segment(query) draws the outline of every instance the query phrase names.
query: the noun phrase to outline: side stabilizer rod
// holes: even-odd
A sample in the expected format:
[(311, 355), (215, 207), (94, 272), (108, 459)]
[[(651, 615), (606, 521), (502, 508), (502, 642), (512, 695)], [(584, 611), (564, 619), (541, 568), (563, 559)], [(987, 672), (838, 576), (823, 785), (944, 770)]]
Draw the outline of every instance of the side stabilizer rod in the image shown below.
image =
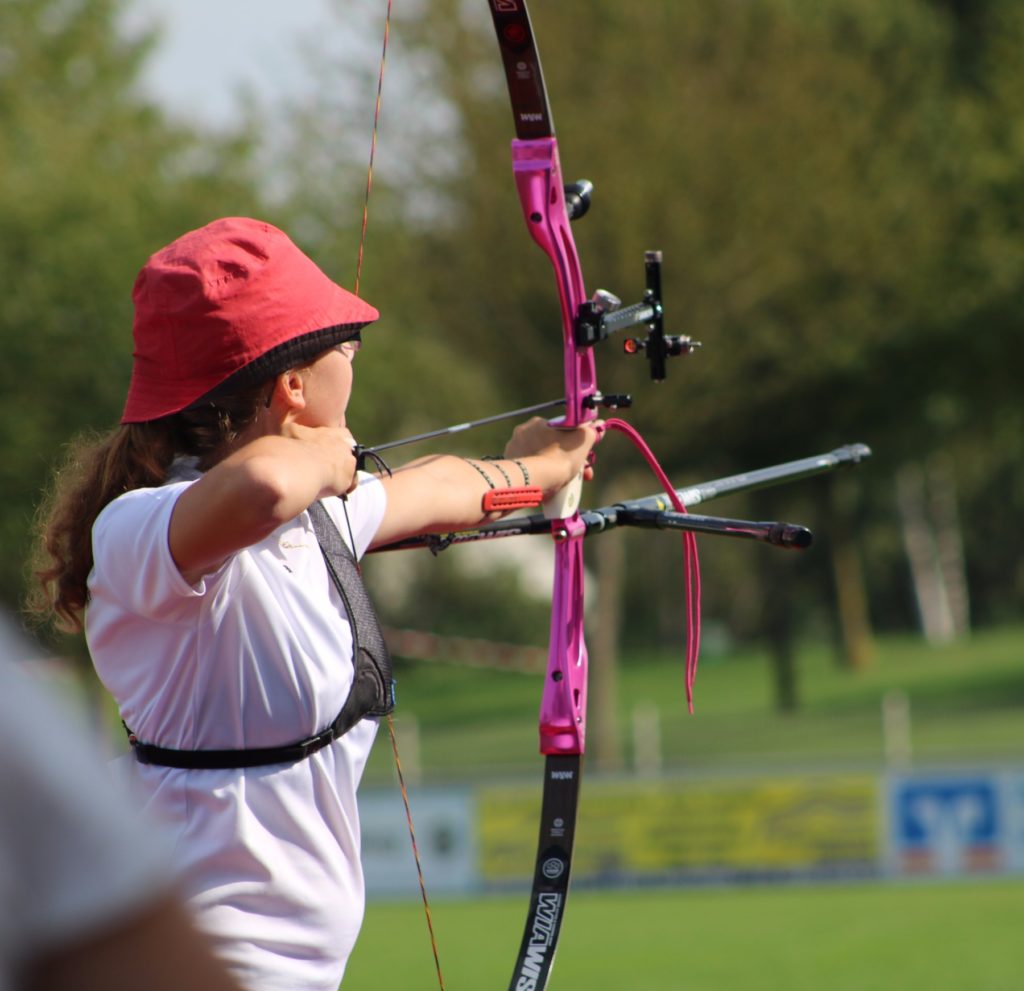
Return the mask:
[[(678, 530), (755, 540), (788, 549), (806, 549), (813, 541), (813, 533), (802, 525), (782, 522), (750, 521), (677, 512), (669, 510), (638, 509), (617, 511), (615, 525)], [(596, 529), (587, 533), (601, 531)]]

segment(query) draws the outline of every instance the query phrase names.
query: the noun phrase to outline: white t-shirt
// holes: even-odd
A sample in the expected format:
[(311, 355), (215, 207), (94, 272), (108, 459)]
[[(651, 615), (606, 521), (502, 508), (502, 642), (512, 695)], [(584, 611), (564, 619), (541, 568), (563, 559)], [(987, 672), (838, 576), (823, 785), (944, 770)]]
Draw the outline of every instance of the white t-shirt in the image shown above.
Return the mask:
[[(285, 745), (319, 732), (333, 721), (347, 697), (353, 676), (351, 632), (341, 600), (331, 581), (306, 511), (193, 586), (184, 581), (169, 552), (167, 534), (174, 502), (199, 473), (185, 480), (126, 493), (102, 510), (93, 530), (94, 562), (85, 631), (96, 671), (117, 702), (124, 720), (141, 741), (175, 749), (233, 749)], [(200, 926), (214, 937), (218, 952), (244, 984), (260, 991), (336, 990), (362, 921), (364, 899), (356, 789), (377, 730), (376, 720), (364, 719), (340, 740), (297, 763), (244, 769), (183, 770), (134, 763), (130, 772), (148, 808), (171, 829), (177, 867), (182, 871)], [(364, 552), (383, 517), (386, 496), (380, 482), (367, 474), (347, 501), (348, 523), (338, 498), (323, 501), (357, 556)]]
[(15, 970), (35, 957), (59, 951), (130, 922), (135, 912), (154, 903), (172, 889), (165, 851), (153, 842), (152, 832), (140, 823), (136, 810), (109, 779), (101, 754), (79, 721), (78, 714), (48, 697), (41, 687), (5, 659), (0, 659), (0, 991), (7, 991), (16, 984)]

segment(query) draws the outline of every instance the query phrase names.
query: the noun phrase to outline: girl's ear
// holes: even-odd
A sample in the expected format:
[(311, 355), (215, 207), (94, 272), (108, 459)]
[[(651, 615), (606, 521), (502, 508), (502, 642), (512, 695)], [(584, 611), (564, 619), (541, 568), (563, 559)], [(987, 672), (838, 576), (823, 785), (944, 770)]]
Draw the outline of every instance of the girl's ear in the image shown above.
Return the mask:
[(305, 381), (300, 369), (289, 369), (277, 376), (270, 394), (270, 402), (279, 404), (285, 414), (289, 412), (297, 413), (306, 408), (307, 400), (305, 394)]

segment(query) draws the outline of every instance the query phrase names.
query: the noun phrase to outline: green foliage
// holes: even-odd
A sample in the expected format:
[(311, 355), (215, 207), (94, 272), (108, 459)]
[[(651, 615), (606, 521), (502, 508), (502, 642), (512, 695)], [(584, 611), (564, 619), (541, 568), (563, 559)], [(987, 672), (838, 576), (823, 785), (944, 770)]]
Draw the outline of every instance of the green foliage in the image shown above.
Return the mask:
[[(807, 642), (797, 654), (803, 700), (798, 712), (781, 714), (775, 709), (772, 683), (763, 651), (733, 650), (703, 660), (697, 679), (694, 716), (686, 714), (682, 651), (632, 652), (620, 658), (618, 716), (623, 737), (628, 739), (636, 706), (657, 709), (666, 771), (762, 770), (843, 766), (882, 767), (884, 759), (882, 702), (894, 692), (904, 694), (909, 705), (913, 761), (923, 764), (1020, 759), (1020, 709), (1024, 699), (1024, 670), (1020, 662), (1024, 628), (1012, 626), (975, 634), (969, 642), (935, 649), (908, 637), (880, 637), (876, 662), (870, 670), (856, 673), (836, 665), (825, 646)], [(536, 721), (542, 677), (421, 662), (405, 664), (400, 668), (398, 722), (411, 716), (420, 723), (421, 762), (426, 780), (524, 775), (537, 772)], [(393, 774), (390, 753), (383, 746), (375, 749), (367, 775), (369, 781), (389, 781)]]
[[(868, 380), (880, 360), (908, 341), (921, 341), (970, 310), (999, 284), (985, 260), (1014, 248), (995, 209), (979, 203), (977, 151), (991, 107), (951, 81), (955, 24), (928, 5), (844, 0), (815, 4), (767, 0), (709, 5), (658, 3), (628, 9), (609, 1), (586, 5), (586, 44), (578, 44), (581, 11), (570, 4), (536, 4), (535, 18), (568, 178), (583, 166), (597, 183), (594, 211), (575, 228), (586, 270), (622, 292), (639, 292), (641, 251), (652, 244), (666, 250), (668, 311), (677, 328), (702, 336), (708, 347), (652, 399), (642, 395), (636, 416), (679, 463), (715, 456), (726, 441), (733, 459), (785, 450), (777, 436), (780, 412), (808, 444), (833, 443), (836, 430), (865, 428), (868, 389), (832, 396), (827, 423), (808, 417), (806, 400), (841, 383)], [(427, 312), (467, 315), (450, 333), (477, 347), (483, 325), (488, 339), (517, 340), (526, 356), (550, 355), (557, 324), (545, 263), (523, 235), (505, 157), (509, 112), (487, 23), (474, 35), (454, 17), (450, 3), (425, 7), (412, 44), (441, 52), (433, 82), (457, 112), (458, 168), (423, 192), (444, 204), (442, 217), (420, 236), (420, 272), (440, 291), (422, 301)], [(531, 360), (503, 370), (519, 391), (536, 385), (550, 363)], [(891, 398), (920, 406), (920, 376)], [(607, 354), (604, 376), (641, 380)], [(683, 439), (668, 425), (683, 402), (689, 429)], [(465, 287), (488, 286), (478, 300), (465, 300)]]
[[(1022, 250), (1024, 119), (1020, 111), (1024, 11), (1014, 1), (730, 0), (713, 4), (534, 0), (533, 11), (567, 178), (585, 175), (596, 183), (594, 207), (575, 229), (590, 290), (603, 284), (631, 302), (642, 292), (642, 251), (663, 249), (668, 326), (704, 341), (705, 349), (671, 367), (669, 382), (652, 389), (642, 361), (629, 361), (607, 342), (599, 355), (602, 388), (635, 394), (633, 420), (649, 437), (678, 486), (863, 440), (875, 449), (848, 509), (865, 559), (873, 617), (885, 629), (915, 623), (893, 504), (892, 474), (901, 465), (944, 449), (956, 462), (974, 617), (987, 624), (1012, 616), (1024, 585), (1019, 542), (1006, 538), (1004, 521), (1024, 512), (1024, 424), (1012, 344), (1024, 294)], [(226, 213), (270, 213), (341, 282), (353, 285), (376, 79), (381, 12), (338, 4), (338, 30), (367, 39), (353, 58), (309, 57), (320, 86), (313, 106), (285, 106), (274, 145), (274, 207), (261, 207), (252, 176), (257, 158), (252, 127), (218, 137), (175, 124), (137, 94), (138, 74), (155, 39), (124, 40), (114, 30), (119, 0), (11, 0), (0, 7), (0, 268), (6, 276), (0, 323), (6, 361), (0, 376), (0, 441), (3, 445), (0, 598), (16, 601), (32, 508), (59, 445), (81, 428), (105, 428), (117, 419), (129, 374), (130, 281), (148, 253), (185, 229)], [(360, 441), (374, 443), (560, 393), (559, 309), (547, 262), (525, 234), (507, 156), (513, 127), (487, 8), (435, 0), (395, 10), (361, 290), (383, 310), (360, 365), (350, 418)], [(796, 616), (798, 630), (828, 631), (833, 622), (828, 533), (836, 526), (825, 482), (723, 501), (721, 513), (790, 519), (815, 528), (820, 542), (807, 560), (770, 558), (764, 549), (703, 539), (708, 617), (742, 639), (761, 635), (772, 612), (764, 603), (767, 588), (791, 591), (778, 607)], [(628, 640), (667, 643), (679, 636), (677, 542), (661, 535), (630, 542)], [(619, 478), (636, 456), (616, 439), (600, 449), (600, 478)], [(445, 577), (445, 613), (479, 615), (481, 600)], [(503, 443), (498, 431), (464, 439), (467, 452), (490, 453)]]
[[(647, 434), (678, 484), (795, 458), (857, 439), (872, 444), (876, 458), (861, 470), (863, 491), (853, 507), (871, 589), (871, 609), (883, 627), (911, 627), (915, 620), (894, 512), (892, 473), (901, 465), (944, 449), (957, 461), (965, 523), (987, 518), (996, 530), (1008, 490), (1015, 515), (1021, 504), (1021, 410), (1011, 349), (1022, 296), (1021, 70), (1024, 16), (1011, 0), (968, 5), (917, 0), (750, 0), (710, 4), (537, 1), (532, 6), (567, 180), (586, 174), (597, 186), (592, 210), (574, 229), (590, 288), (605, 284), (628, 301), (640, 297), (644, 248), (663, 249), (668, 326), (704, 341), (705, 349), (671, 367), (669, 382), (651, 389), (642, 361), (629, 362), (606, 343), (598, 357), (604, 389), (634, 393), (633, 421)], [(395, 32), (403, 57), (418, 66), (414, 85), (402, 94), (403, 150), (429, 157), (429, 165), (390, 190), (391, 213), (376, 218), (376, 275), (388, 289), (391, 318), (428, 335), (442, 334), (455, 364), (470, 366), (495, 399), (478, 406), (479, 392), (465, 392), (465, 408), (489, 410), (555, 394), (560, 390), (557, 305), (548, 265), (524, 232), (506, 155), (512, 124), (490, 23), (451, 0), (400, 13)], [(832, 596), (826, 533), (834, 524), (825, 498), (797, 487), (742, 502), (758, 518), (779, 517), (807, 523), (823, 537), (808, 566), (735, 562), (728, 570), (755, 597), (779, 580), (795, 591), (785, 608), (829, 620)], [(1005, 615), (1017, 600), (1019, 545), (1009, 540), (993, 560), (981, 529), (966, 540), (975, 616), (984, 623)], [(641, 557), (643, 575), (631, 572), (631, 588), (674, 587), (674, 558), (659, 549)], [(647, 597), (630, 615), (632, 638), (669, 627)], [(601, 449), (600, 473), (614, 478), (633, 454), (613, 440)], [(443, 422), (452, 392), (444, 390), (424, 401)], [(736, 555), (705, 539), (705, 560)], [(729, 603), (730, 581), (725, 578), (708, 600)], [(734, 610), (726, 604), (711, 617), (730, 622)]]
[(167, 121), (161, 112), (135, 93), (139, 71), (155, 39), (124, 40), (115, 30), (120, 3), (110, 0), (10, 0), (0, 5), (0, 243), (0, 269), (5, 275), (0, 307), (0, 339), (5, 359), (0, 367), (0, 489), (4, 494), (0, 541), (6, 552), (0, 569), (0, 599), (13, 606), (19, 600), (33, 508), (62, 445), (81, 430), (110, 428), (120, 416), (131, 368), (131, 284), (147, 256), (174, 237), (219, 215), (259, 211), (249, 171), (250, 138), (243, 132), (213, 139)]
[(501, 564), (494, 555), (482, 563), (479, 554), (472, 569), (467, 569), (465, 560), (446, 552), (437, 557), (423, 552), (397, 552), (388, 562), (399, 575), (406, 593), (402, 594), (386, 581), (375, 580), (382, 562), (380, 556), (371, 556), (364, 567), (376, 601), (381, 602), (381, 615), (386, 625), (416, 630), (428, 630), (436, 634), (476, 638), (505, 643), (535, 645), (545, 641), (550, 613), (550, 599), (545, 595), (528, 594), (515, 567), (509, 563)]
[(803, 688), (800, 713), (780, 714), (771, 711), (772, 688), (763, 664), (756, 664), (756, 654), (705, 668), (697, 704), (698, 718), (687, 719), (663, 707), (666, 749), (689, 767), (806, 766), (845, 762), (871, 767), (881, 766), (885, 760), (882, 714), (884, 700), (896, 693), (905, 696), (909, 707), (913, 761), (921, 765), (1018, 758), (1020, 751), (1015, 729), (1024, 692), (1024, 676), (1018, 663), (1022, 630), (1013, 627), (976, 635), (970, 643), (936, 649), (902, 637), (880, 639), (876, 664), (868, 671), (855, 674), (836, 666), (822, 648), (808, 645), (796, 656)]

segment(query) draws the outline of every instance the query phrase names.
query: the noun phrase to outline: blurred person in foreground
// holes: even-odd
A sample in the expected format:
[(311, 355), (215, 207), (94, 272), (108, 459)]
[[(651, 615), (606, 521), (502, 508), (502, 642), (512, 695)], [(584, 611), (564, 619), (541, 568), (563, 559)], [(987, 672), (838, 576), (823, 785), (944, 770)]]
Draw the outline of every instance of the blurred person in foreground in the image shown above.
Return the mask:
[(115, 787), (91, 738), (76, 722), (77, 714), (49, 698), (45, 689), (7, 660), (0, 659), (0, 991), (239, 991), (186, 914), (168, 868), (166, 855), (125, 795)]
[[(283, 232), (265, 222), (227, 217), (183, 236), (151, 257), (135, 282), (134, 364), (121, 426), (98, 445), (77, 453), (78, 475), (60, 475), (42, 533), (49, 561), (39, 572), (50, 604), (68, 627), (83, 624), (94, 667), (118, 704), (135, 753), (133, 780), (148, 809), (170, 827), (197, 919), (240, 980), (254, 991), (335, 991), (362, 922), (364, 897), (356, 791), (381, 717), (393, 708), (389, 658), (355, 563), (366, 550), (408, 536), (468, 527), (504, 515), (493, 496), (541, 501), (583, 474), (600, 425), (561, 430), (535, 418), (515, 429), (501, 460), (429, 455), (380, 476), (360, 471), (346, 417), (362, 330), (378, 318), (376, 309), (331, 281)], [(422, 369), (424, 389), (436, 387), (444, 368)]]

